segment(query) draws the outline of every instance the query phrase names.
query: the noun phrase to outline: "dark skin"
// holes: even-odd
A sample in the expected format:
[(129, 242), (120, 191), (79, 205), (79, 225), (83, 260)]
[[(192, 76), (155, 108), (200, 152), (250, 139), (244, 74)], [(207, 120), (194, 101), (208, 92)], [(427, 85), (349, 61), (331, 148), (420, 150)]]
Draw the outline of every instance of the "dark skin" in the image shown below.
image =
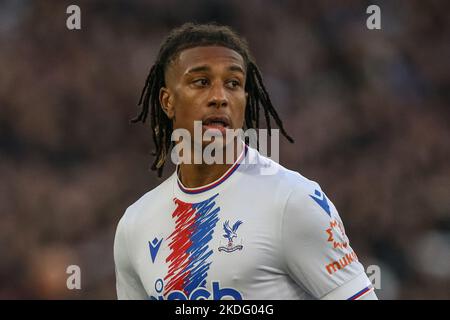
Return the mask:
[[(246, 68), (242, 56), (234, 50), (219, 46), (204, 46), (191, 48), (181, 51), (169, 65), (165, 73), (166, 86), (160, 89), (160, 101), (164, 111), (173, 124), (173, 129), (183, 128), (188, 130), (194, 138), (194, 121), (205, 121), (208, 117), (215, 116), (227, 117), (229, 123), (227, 129), (238, 129), (243, 128), (247, 95), (245, 91)], [(187, 187), (199, 187), (219, 179), (233, 164), (189, 164), (181, 163), (179, 174), (182, 183)], [(242, 145), (235, 139), (233, 143), (235, 148), (234, 161), (242, 150)]]

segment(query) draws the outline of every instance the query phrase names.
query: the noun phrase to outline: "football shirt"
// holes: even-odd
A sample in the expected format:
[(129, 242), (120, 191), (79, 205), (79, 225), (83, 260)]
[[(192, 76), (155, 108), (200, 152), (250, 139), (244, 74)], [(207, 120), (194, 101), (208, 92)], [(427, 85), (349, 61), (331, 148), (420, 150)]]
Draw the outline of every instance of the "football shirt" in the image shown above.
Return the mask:
[(199, 188), (185, 188), (180, 181), (176, 171), (160, 185), (143, 196), (128, 208), (118, 224), (114, 247), (118, 299), (312, 299), (356, 299), (368, 294), (373, 288), (347, 238), (342, 221), (335, 207), (318, 184), (260, 154), (257, 150), (245, 146), (237, 160), (222, 177), (210, 184)]

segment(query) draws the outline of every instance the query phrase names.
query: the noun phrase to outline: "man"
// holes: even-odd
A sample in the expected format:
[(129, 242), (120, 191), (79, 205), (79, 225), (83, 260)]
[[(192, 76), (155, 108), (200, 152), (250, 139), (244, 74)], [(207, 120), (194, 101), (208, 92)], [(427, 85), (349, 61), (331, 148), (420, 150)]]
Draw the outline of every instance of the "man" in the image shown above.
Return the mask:
[[(350, 245), (338, 213), (319, 185), (263, 156), (238, 138), (226, 139), (229, 129), (259, 128), (259, 111), (263, 109), (268, 129), (272, 117), (284, 136), (292, 142), (272, 105), (258, 69), (249, 52), (245, 41), (229, 28), (222, 26), (185, 24), (167, 37), (149, 74), (139, 102), (143, 107), (135, 121), (145, 121), (150, 111), (151, 126), (156, 147), (156, 158), (152, 167), (160, 176), (172, 145), (171, 136), (174, 130), (185, 130), (195, 136), (194, 121), (202, 121), (202, 133), (210, 131), (223, 134), (224, 148), (231, 148), (236, 151), (231, 163), (220, 163), (181, 163), (170, 177), (127, 209), (117, 228), (114, 248), (118, 299), (354, 299), (359, 298), (376, 299), (372, 286)], [(198, 146), (198, 141), (194, 141), (193, 148), (184, 151), (184, 156)], [(203, 151), (208, 144), (203, 141), (199, 144)]]

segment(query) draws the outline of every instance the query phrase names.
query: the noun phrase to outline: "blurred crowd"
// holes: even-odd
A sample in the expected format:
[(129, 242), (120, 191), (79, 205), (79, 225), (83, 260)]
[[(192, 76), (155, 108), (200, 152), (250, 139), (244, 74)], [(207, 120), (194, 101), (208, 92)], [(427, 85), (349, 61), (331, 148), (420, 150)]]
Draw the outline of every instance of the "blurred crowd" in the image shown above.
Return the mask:
[[(113, 253), (113, 242), (116, 225), (127, 206), (161, 182), (149, 168), (153, 146), (149, 125), (130, 125), (129, 119), (136, 114), (138, 98), (148, 71), (166, 34), (174, 27), (188, 21), (203, 22), (215, 21), (231, 26), (245, 37), (261, 70), (270, 95), (295, 143), (281, 142), (280, 163), (319, 183), (340, 212), (352, 246), (365, 266), (377, 265), (381, 272), (381, 288), (376, 291), (381, 299), (450, 299), (450, 287), (450, 40), (449, 2), (441, 1), (328, 1), (199, 1), (154, 0), (150, 1), (75, 1), (81, 9), (81, 30), (71, 31), (66, 28), (66, 9), (73, 1), (27, 1), (3, 0), (0, 7), (0, 299), (44, 298), (73, 299), (112, 299), (116, 298)], [(368, 30), (366, 8), (371, 3), (381, 7), (381, 30)], [(81, 290), (67, 290), (68, 265), (80, 265), (82, 278)], [(168, 166), (163, 177), (169, 176), (174, 168)]]

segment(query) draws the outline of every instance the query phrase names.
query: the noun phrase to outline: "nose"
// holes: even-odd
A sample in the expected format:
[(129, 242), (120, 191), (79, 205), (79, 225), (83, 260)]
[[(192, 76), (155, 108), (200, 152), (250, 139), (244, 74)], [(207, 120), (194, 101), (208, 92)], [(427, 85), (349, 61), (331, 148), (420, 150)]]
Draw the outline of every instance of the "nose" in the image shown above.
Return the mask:
[(220, 83), (215, 83), (211, 88), (211, 92), (210, 96), (208, 100), (208, 106), (211, 107), (215, 107), (217, 108), (224, 107), (228, 106), (228, 99), (224, 86)]

